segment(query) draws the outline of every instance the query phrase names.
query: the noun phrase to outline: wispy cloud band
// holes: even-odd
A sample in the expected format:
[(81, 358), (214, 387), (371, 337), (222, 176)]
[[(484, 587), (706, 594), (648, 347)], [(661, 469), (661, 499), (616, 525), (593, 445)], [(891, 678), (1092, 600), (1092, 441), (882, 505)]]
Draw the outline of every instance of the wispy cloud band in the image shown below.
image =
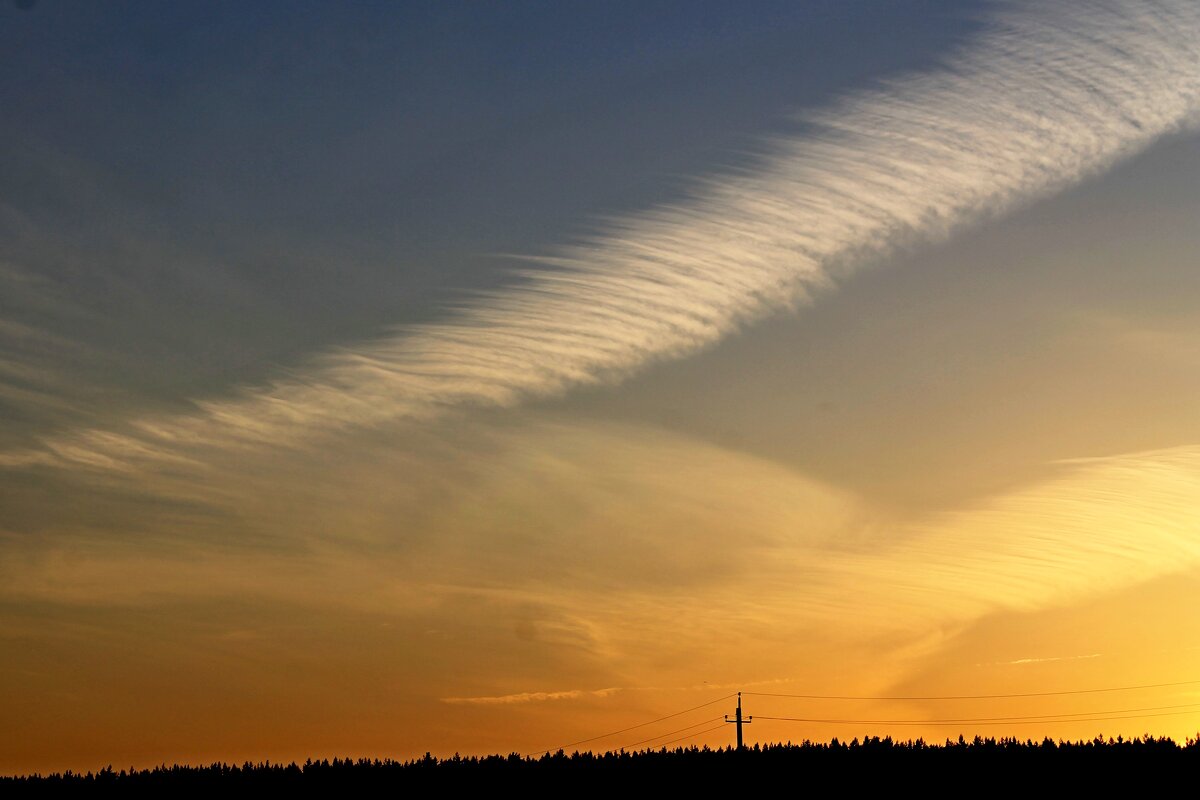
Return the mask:
[(596, 690), (572, 690), (547, 692), (543, 691), (520, 693), (496, 696), (452, 697), (441, 698), (442, 702), (449, 704), (468, 705), (509, 705), (558, 700), (571, 700), (589, 697), (604, 698), (621, 691), (619, 688), (607, 688)]
[(989, 31), (940, 69), (847, 97), (830, 109), (809, 115), (805, 134), (774, 141), (755, 169), (702, 181), (687, 200), (614, 221), (601, 233), (541, 258), (514, 285), (484, 295), (441, 322), (401, 329), (385, 339), (327, 354), (291, 376), (227, 399), (198, 401), (193, 414), (137, 420), (118, 430), (89, 430), (47, 438), (41, 449), (0, 454), (0, 465), (52, 464), (124, 470), (146, 460), (177, 459), (188, 448), (297, 444), (316, 432), (426, 417), (452, 405), (513, 405), (524, 398), (555, 396), (573, 387), (619, 379), (653, 362), (690, 355), (769, 313), (801, 303), (852, 266), (910, 241), (942, 237), (958, 226), (1063, 188), (1195, 121), (1200, 103), (1200, 8), (1188, 1), (1089, 3), (1046, 11), (1029, 6), (998, 17)]

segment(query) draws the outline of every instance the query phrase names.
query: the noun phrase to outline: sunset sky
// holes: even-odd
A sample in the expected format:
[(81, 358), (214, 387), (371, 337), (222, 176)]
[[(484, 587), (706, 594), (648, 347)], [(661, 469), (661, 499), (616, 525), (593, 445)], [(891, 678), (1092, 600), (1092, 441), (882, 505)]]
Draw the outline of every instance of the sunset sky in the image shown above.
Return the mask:
[[(732, 743), (733, 692), (756, 718), (748, 742), (864, 735), (1070, 737), (1200, 734), (1200, 143), (1200, 6), (1195, 1), (1027, 3), (949, 1), (378, 3), (5, 1), (0, 7), (0, 753), (0, 774), (164, 763), (538, 752), (694, 709), (579, 748)], [(926, 699), (812, 699), (785, 695)]]

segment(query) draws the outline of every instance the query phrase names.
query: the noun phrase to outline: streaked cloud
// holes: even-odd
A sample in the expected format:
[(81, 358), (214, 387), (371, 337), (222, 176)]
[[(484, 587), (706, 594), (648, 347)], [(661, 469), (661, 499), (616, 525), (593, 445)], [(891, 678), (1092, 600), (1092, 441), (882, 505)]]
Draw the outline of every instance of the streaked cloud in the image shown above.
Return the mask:
[(571, 700), (587, 697), (595, 697), (600, 698), (607, 697), (622, 691), (620, 688), (607, 688), (595, 690), (577, 690), (542, 692), (529, 692), (497, 696), (461, 697), (453, 697), (441, 698), (442, 702), (449, 704), (484, 705), (508, 705), (559, 700)]
[(0, 464), (11, 467), (53, 465), (112, 471), (181, 457), (181, 451), (299, 444), (325, 432), (433, 416), (452, 406), (510, 406), (526, 398), (556, 396), (574, 387), (618, 380), (657, 361), (688, 356), (768, 314), (805, 303), (850, 270), (912, 242), (938, 239), (961, 226), (1069, 186), (1195, 122), (1200, 94), (1200, 10), (1190, 2), (1101, 3), (1076, 11), (1027, 5), (997, 17), (988, 32), (936, 71), (909, 76), (805, 116), (803, 133), (771, 142), (756, 168), (703, 181), (686, 201), (615, 220), (589, 239), (553, 250), (506, 288), (485, 294), (440, 322), (407, 328), (375, 342), (326, 353), (305, 369), (231, 398), (197, 400), (193, 414), (137, 419), (114, 428), (53, 435), (38, 448), (0, 453)]
[(1104, 655), (1100, 653), (1091, 653), (1079, 655), (1048, 657), (1029, 657), (1012, 660), (1004, 663), (1010, 665), (1038, 664), (1064, 661), (1083, 660), (1087, 660), (1100, 658)]
[[(1200, 448), (1189, 447), (1060, 464), (1056, 475), (949, 511), (906, 520), (772, 461), (649, 427), (526, 420), (515, 427), (470, 423), (450, 450), (444, 429), (420, 450), (388, 436), (358, 443), (354, 458), (329, 462), (302, 452), (288, 463), (231, 459), (212, 471), (201, 495), (191, 477), (154, 476), (144, 491), (176, 502), (161, 506), (119, 498), (110, 512), (95, 484), (80, 498), (64, 495), (61, 519), (43, 510), (37, 535), (0, 533), (0, 605), (25, 611), (5, 616), (0, 635), (40, 649), (13, 648), (6, 662), (25, 666), (46, 649), (102, 647), (109, 628), (171, 627), (170, 645), (141, 638), (137, 658), (191, 664), (199, 651), (257, 677), (259, 665), (293, 664), (319, 686), (328, 678), (317, 665), (334, 656), (343, 675), (379, 674), (378, 681), (401, 681), (470, 728), (473, 714), (551, 714), (564, 703), (595, 716), (553, 724), (565, 734), (532, 737), (538, 748), (625, 726), (632, 708), (652, 717), (693, 703), (691, 690), (722, 691), (797, 681), (812, 692), (876, 694), (905, 679), (972, 625), (1003, 612), (1034, 612), (1084, 601), (1200, 566), (1196, 497), (1200, 487)], [(261, 678), (279, 682), (273, 666)]]
[[(655, 644), (667, 634), (679, 653), (709, 652), (717, 641), (769, 651), (812, 631), (849, 640), (931, 643), (991, 613), (1034, 610), (1066, 604), (1199, 565), (1200, 448), (1190, 447), (1062, 463), (1053, 477), (946, 512), (906, 520), (773, 462), (649, 427), (539, 423), (509, 428), (473, 427), (452, 451), (403, 452), (394, 439), (362, 444), (353, 462), (290, 464), (286, 472), (230, 463), (211, 475), (206, 495), (178, 495), (177, 506), (132, 505), (123, 517), (91, 519), (104, 504), (92, 497), (38, 537), (11, 537), (0, 561), (0, 599), (133, 608), (183, 598), (250, 596), (428, 621), (436, 629), (467, 605), (516, 645), (531, 642), (591, 663), (633, 665), (660, 654)], [(709, 686), (786, 676), (783, 666), (765, 661), (758, 676), (705, 675)], [(162, 476), (145, 490), (166, 497), (181, 485)], [(91, 535), (94, 526), (129, 528), (121, 539)], [(676, 676), (677, 686), (698, 686), (693, 670)], [(672, 685), (644, 680), (607, 683), (627, 687)]]
[[(1190, 498), (1200, 493), (1200, 448), (1187, 447), (1072, 462), (1056, 477), (920, 521), (884, 526), (885, 534), (848, 547), (828, 549), (819, 555), (817, 571), (792, 598), (794, 613), (817, 620), (852, 620), (857, 635), (900, 630), (914, 634), (948, 629), (1000, 611), (1030, 611), (1075, 601), (1200, 565), (1200, 538), (1196, 534), (1200, 517)], [(798, 570), (811, 564), (809, 554), (778, 555)], [(787, 613), (777, 605), (765, 617)], [(777, 577), (783, 581), (788, 569), (781, 566)]]

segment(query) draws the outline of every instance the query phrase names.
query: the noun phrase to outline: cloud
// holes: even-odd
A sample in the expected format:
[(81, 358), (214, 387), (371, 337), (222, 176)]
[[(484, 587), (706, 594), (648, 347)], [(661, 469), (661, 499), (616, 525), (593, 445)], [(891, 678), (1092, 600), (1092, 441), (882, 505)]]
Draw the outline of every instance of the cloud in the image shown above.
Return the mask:
[(899, 531), (892, 543), (833, 566), (847, 584), (859, 586), (856, 610), (892, 627), (931, 628), (974, 620), (1001, 610), (1029, 611), (1059, 605), (1125, 587), (1200, 564), (1200, 513), (1191, 499), (1200, 496), (1200, 447), (1180, 448), (1071, 462), (1059, 476)]
[(1053, 477), (939, 514), (904, 520), (774, 462), (651, 427), (545, 421), (526, 417), (521, 423), (444, 425), (419, 446), (399, 435), (360, 438), (350, 459), (304, 454), (284, 462), (267, 454), (220, 462), (205, 482), (150, 475), (145, 491), (165, 498), (154, 504), (120, 494), (106, 505), (103, 486), (89, 485), (81, 495), (51, 486), (55, 504), (33, 497), (38, 529), (0, 535), (0, 637), (23, 643), (6, 650), (0, 662), (40, 671), (39, 654), (68, 644), (111, 661), (112, 641), (128, 641), (131, 658), (172, 664), (189, 676), (198, 653), (219, 660), (211, 675), (248, 675), (270, 687), (309, 674), (314, 686), (328, 686), (330, 658), (342, 676), (376, 675), (380, 686), (400, 681), (449, 715), (508, 714), (527, 715), (531, 731), (565, 705), (588, 709), (536, 748), (623, 727), (635, 707), (649, 718), (693, 704), (680, 691), (722, 692), (788, 682), (810, 693), (880, 694), (961, 632), (992, 614), (1037, 611), (1094, 598), (1200, 565), (1200, 446), (1059, 464)]
[(756, 168), (699, 182), (688, 200), (612, 221), (600, 233), (542, 256), (510, 286), (486, 294), (439, 322), (405, 328), (384, 339), (328, 353), (297, 373), (226, 399), (198, 400), (195, 413), (137, 419), (114, 430), (86, 430), (51, 436), (39, 450), (0, 452), (0, 466), (46, 464), (115, 470), (177, 457), (178, 450), (298, 445), (321, 433), (436, 415), (451, 406), (510, 406), (527, 398), (556, 396), (577, 386), (616, 381), (657, 361), (688, 356), (770, 313), (803, 303), (851, 269), (914, 241), (937, 239), (964, 225), (1064, 188), (1196, 121), (1200, 92), (1200, 10), (1193, 2), (1107, 3), (1045, 9), (1029, 4), (996, 18), (990, 30), (940, 68), (846, 97), (831, 108), (806, 116), (804, 133), (772, 142)]
[(1008, 665), (1019, 665), (1049, 663), (1054, 662), (1080, 660), (1089, 660), (1103, 657), (1102, 653), (1089, 653), (1091, 654), (1051, 657), (1028, 657), (1013, 660), (1001, 663)]
[(622, 691), (620, 688), (607, 688), (596, 690), (578, 690), (543, 692), (529, 692), (497, 696), (463, 697), (452, 697), (440, 698), (443, 703), (451, 704), (484, 705), (507, 705), (558, 700), (571, 700), (589, 697), (605, 698)]
[[(357, 442), (350, 457), (334, 461), (308, 455), (283, 462), (269, 454), (218, 461), (200, 483), (191, 472), (148, 474), (132, 496), (123, 480), (63, 487), (61, 483), (6, 486), (6, 517), (35, 518), (38, 535), (13, 535), (0, 555), (0, 597), (9, 592), (50, 602), (123, 605), (156, 602), (165, 596), (210, 596), (241, 592), (262, 593), (299, 601), (353, 597), (354, 604), (393, 604), (402, 585), (405, 603), (417, 597), (466, 594), (517, 604), (563, 593), (585, 597), (612, 591), (693, 591), (712, 581), (725, 581), (745, 570), (747, 556), (768, 545), (781, 527), (804, 532), (804, 541), (827, 541), (858, 524), (854, 497), (770, 461), (653, 428), (599, 423), (525, 422), (515, 425), (464, 424), (419, 435), (409, 431)], [(538, 622), (530, 632), (535, 638), (578, 639), (586, 625), (560, 620)]]
[[(934, 643), (991, 613), (1027, 612), (1079, 601), (1200, 565), (1200, 446), (1060, 463), (1052, 477), (940, 514), (905, 520), (771, 461), (644, 426), (527, 422), (514, 427), (470, 425), (452, 447), (432, 433), (426, 448), (387, 437), (360, 444), (352, 461), (231, 462), (212, 472), (201, 493), (191, 480), (157, 476), (144, 488), (159, 501), (105, 500), (103, 491), (67, 492), (54, 518), (42, 494), (9, 496), (14, 515), (26, 504), (38, 511), (38, 535), (10, 535), (0, 555), (0, 601), (117, 609), (241, 597), (408, 619), (425, 629), (451, 629), (476, 616), (500, 651), (540, 649), (576, 663), (627, 666), (631, 674), (601, 674), (598, 686), (691, 686), (789, 675), (796, 643), (819, 636), (853, 642)], [(725, 651), (759, 664), (754, 676), (728, 674)], [(674, 674), (664, 657), (681, 664)]]

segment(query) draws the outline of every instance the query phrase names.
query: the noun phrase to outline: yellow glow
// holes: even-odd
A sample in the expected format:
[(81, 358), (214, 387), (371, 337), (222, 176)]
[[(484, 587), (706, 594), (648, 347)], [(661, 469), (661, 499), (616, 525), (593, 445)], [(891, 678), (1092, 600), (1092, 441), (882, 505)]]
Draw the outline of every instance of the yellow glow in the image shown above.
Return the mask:
[[(446, 454), (392, 441), (363, 446), (359, 469), (296, 464), (286, 485), (258, 481), (251, 463), (208, 490), (235, 501), (242, 531), (265, 533), (279, 524), (303, 547), (245, 547), (188, 536), (186, 548), (104, 545), (64, 531), (62, 547), (4, 561), (5, 629), (3, 706), (5, 771), (251, 758), (296, 759), (320, 755), (538, 751), (693, 706), (738, 689), (781, 693), (875, 695), (1006, 693), (1188, 679), (1197, 665), (1196, 624), (1178, 613), (1194, 587), (1197, 456), (1187, 449), (1061, 466), (1054, 478), (944, 514), (894, 520), (868, 503), (767, 461), (649, 428), (529, 422), (514, 428), (478, 429), (454, 462), (477, 465), (448, 477)], [(747, 714), (817, 718), (916, 719), (1022, 715), (1169, 705), (1197, 695), (1180, 690), (1136, 694), (961, 703), (812, 702), (747, 696)], [(962, 732), (1029, 737), (1153, 732), (1190, 733), (1200, 716), (1189, 713), (1143, 721), (1038, 725), (969, 725)], [(760, 722), (749, 734), (751, 741), (884, 735), (941, 740), (959, 728)], [(726, 703), (642, 732), (591, 743), (598, 748), (621, 746), (732, 710)], [(470, 499), (440, 506), (427, 500), (441, 490)], [(694, 741), (726, 744), (723, 728)]]

